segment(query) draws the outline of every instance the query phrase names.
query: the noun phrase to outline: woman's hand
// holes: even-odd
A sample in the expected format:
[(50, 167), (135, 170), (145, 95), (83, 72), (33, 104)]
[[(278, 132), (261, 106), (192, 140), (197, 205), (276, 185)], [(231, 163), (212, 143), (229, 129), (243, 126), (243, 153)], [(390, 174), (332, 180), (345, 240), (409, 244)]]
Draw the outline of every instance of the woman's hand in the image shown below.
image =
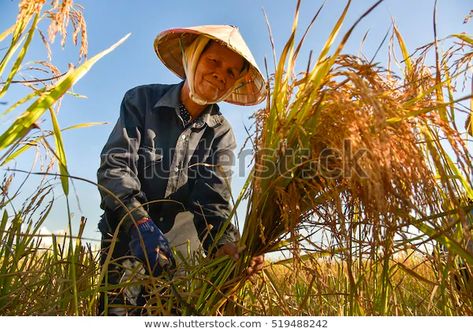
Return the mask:
[[(234, 260), (238, 260), (240, 256), (240, 252), (245, 249), (244, 247), (239, 249), (234, 243), (228, 243), (223, 245), (218, 249), (216, 253), (216, 257), (220, 257), (224, 255), (228, 255), (230, 257)], [(249, 266), (246, 270), (246, 273), (250, 276), (261, 271), (264, 265), (264, 255), (260, 255), (252, 258), (250, 262)]]

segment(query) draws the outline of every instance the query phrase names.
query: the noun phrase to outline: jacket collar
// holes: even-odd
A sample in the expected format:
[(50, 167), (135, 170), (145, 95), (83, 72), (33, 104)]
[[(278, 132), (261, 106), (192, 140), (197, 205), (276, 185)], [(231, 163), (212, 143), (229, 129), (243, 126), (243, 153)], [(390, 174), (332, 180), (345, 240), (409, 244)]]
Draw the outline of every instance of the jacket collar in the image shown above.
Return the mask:
[[(218, 104), (209, 104), (206, 108), (194, 122), (192, 126), (195, 128), (201, 128), (205, 123), (210, 127), (215, 127), (221, 124), (224, 120), (223, 115), (220, 113)], [(173, 108), (179, 118), (180, 91), (185, 81), (179, 83), (174, 85), (155, 103), (154, 108), (162, 107), (166, 107)]]

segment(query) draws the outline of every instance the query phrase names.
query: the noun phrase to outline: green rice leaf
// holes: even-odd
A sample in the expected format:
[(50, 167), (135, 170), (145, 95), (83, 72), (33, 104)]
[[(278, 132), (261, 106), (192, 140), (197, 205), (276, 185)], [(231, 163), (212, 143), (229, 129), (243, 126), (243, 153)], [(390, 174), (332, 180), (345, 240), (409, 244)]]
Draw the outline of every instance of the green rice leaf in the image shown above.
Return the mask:
[(28, 49), (33, 36), (35, 32), (38, 21), (39, 16), (38, 14), (36, 15), (27, 35), (27, 38), (11, 70), (3, 87), (0, 91), (0, 98), (5, 94), (9, 87), (11, 83), (11, 82), (18, 71), (22, 63)]
[(26, 17), (20, 17), (18, 21), (11, 27), (2, 33), (0, 41), (5, 38), (13, 32), (12, 40), (11, 40), (9, 48), (0, 62), (0, 76), (1, 76), (6, 66), (15, 52), (22, 43), (27, 36), (22, 35), (26, 26), (28, 25), (30, 21), (32, 16), (28, 16)]
[(450, 36), (456, 37), (467, 43), (471, 44), (473, 47), (473, 36), (463, 33), (461, 34), (453, 34)]
[[(430, 112), (435, 110), (440, 107), (443, 107), (453, 105), (461, 101), (472, 98), (471, 96), (467, 96), (451, 101), (437, 104), (433, 106), (422, 108), (415, 109), (401, 116), (397, 117), (393, 117), (386, 120), (386, 124), (394, 124), (404, 120), (422, 115)], [(418, 100), (420, 96), (424, 96), (426, 93), (422, 93), (408, 101), (404, 104), (405, 109), (409, 109), (407, 105), (415, 104), (415, 100)], [(435, 86), (430, 89), (432, 92), (435, 88)]]
[(394, 23), (394, 31), (400, 48), (403, 56), (406, 67), (407, 74), (410, 78), (414, 71), (412, 61), (409, 54), (407, 47), (403, 38), (397, 26)]
[(69, 174), (67, 168), (67, 164), (64, 146), (60, 128), (58, 122), (57, 117), (53, 109), (49, 107), (52, 122), (53, 126), (53, 135), (55, 140), (56, 146), (56, 155), (58, 159), (59, 169), (61, 177), (61, 181), (64, 193), (67, 196), (69, 192), (69, 177), (68, 179)]
[(450, 72), (447, 63), (444, 62), (442, 65), (442, 69), (445, 76), (445, 81), (444, 86), (446, 87), (448, 95), (448, 99), (450, 103), (449, 110), (449, 115), (454, 124), (455, 122), (455, 117), (454, 96), (454, 90), (452, 85), (452, 81), (450, 76)]
[[(384, 1), (383, 0), (379, 0), (360, 16), (345, 34), (342, 39), (333, 55), (326, 59), (321, 59), (319, 55), (319, 61), (323, 61), (317, 63), (312, 71), (308, 80), (309, 88), (310, 91), (307, 100), (303, 98), (298, 98), (299, 100), (303, 100), (305, 104), (301, 105), (295, 103), (292, 108), (298, 110), (301, 106), (303, 111), (299, 111), (298, 119), (300, 123), (307, 118), (307, 114), (313, 102), (319, 93), (319, 89), (325, 79), (332, 68), (337, 58), (343, 49), (346, 43), (359, 22)], [(348, 1), (341, 16), (340, 16), (329, 38), (336, 38), (332, 34), (338, 34), (337, 30), (345, 19), (351, 1)], [(293, 137), (294, 126), (288, 136)]]
[(460, 256), (465, 259), (468, 263), (473, 265), (473, 256), (465, 249), (459, 244), (444, 233), (439, 233), (439, 231), (429, 226), (425, 223), (420, 221), (413, 221), (413, 225), (422, 232), (428, 236), (438, 241), (446, 247), (450, 251)]
[(342, 14), (337, 21), (330, 34), (324, 45), (320, 54), (318, 58), (318, 62), (319, 64), (325, 61), (326, 58), (335, 40), (339, 33), (341, 28), (344, 21), (350, 5), (351, 4), (351, 0), (349, 0), (346, 5), (342, 13)]
[(90, 59), (77, 68), (70, 71), (50, 89), (44, 93), (20, 116), (16, 120), (0, 137), (0, 150), (4, 149), (20, 138), (25, 136), (29, 132), (36, 121), (43, 115), (45, 111), (61, 98), (71, 87), (87, 73), (96, 62), (104, 56), (112, 51), (127, 39), (130, 34), (126, 35), (126, 36), (109, 48), (101, 52)]
[(63, 131), (74, 129), (84, 128), (101, 125), (105, 125), (109, 123), (105, 122), (88, 122), (86, 123), (82, 123), (66, 127), (60, 130)]
[[(51, 135), (47, 134), (26, 143), (21, 147), (17, 149), (7, 157), (4, 161), (0, 163), (0, 167), (5, 165), (9, 162), (13, 160), (26, 151), (32, 147), (37, 145), (38, 142), (50, 136)], [(73, 129), (87, 128), (88, 127), (107, 124), (106, 122), (91, 122), (87, 123), (83, 123), (74, 125), (61, 129), (61, 132)]]
[(41, 137), (25, 144), (21, 147), (17, 149), (12, 153), (8, 155), (3, 162), (0, 163), (0, 166), (4, 166), (5, 165), (16, 158), (23, 153), (33, 146), (37, 146), (37, 142), (42, 139), (44, 139)]
[(15, 24), (14, 24), (0, 34), (0, 42), (1, 42), (13, 32), (15, 27)]
[(67, 91), (66, 94), (70, 95), (79, 99), (87, 99), (87, 96), (79, 94), (80, 93), (76, 93), (71, 91)]
[(0, 76), (2, 75), (7, 65), (18, 48), (22, 43), (26, 37), (24, 36), (22, 36), (20, 40), (16, 42), (11, 44), (9, 48), (0, 62)]
[(41, 94), (46, 91), (46, 88), (41, 88), (43, 89), (36, 90), (22, 98), (16, 102), (1, 114), (0, 113), (0, 118), (6, 115), (15, 110), (18, 106), (27, 102), (33, 98)]

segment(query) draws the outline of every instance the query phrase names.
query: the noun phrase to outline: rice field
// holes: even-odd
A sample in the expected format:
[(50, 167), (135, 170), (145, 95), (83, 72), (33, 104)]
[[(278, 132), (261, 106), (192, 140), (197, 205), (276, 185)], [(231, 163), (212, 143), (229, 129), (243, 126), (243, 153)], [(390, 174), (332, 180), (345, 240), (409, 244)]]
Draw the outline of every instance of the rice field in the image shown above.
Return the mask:
[[(380, 64), (356, 55), (344, 53), (344, 47), (359, 22), (367, 15), (373, 15), (381, 1), (374, 3), (350, 28), (343, 25), (351, 6), (351, 0), (334, 22), (331, 32), (317, 57), (311, 58), (304, 72), (295, 72), (298, 56), (305, 49), (304, 39), (297, 32), (312, 28), (297, 26), (301, 1), (297, 1), (291, 35), (276, 59), (274, 71), (267, 68), (268, 92), (266, 103), (254, 116), (254, 130), (248, 138), (254, 149), (254, 166), (240, 194), (235, 197), (235, 210), (246, 201), (247, 208), (240, 246), (244, 247), (240, 260), (235, 262), (226, 257), (215, 259), (199, 255), (183, 267), (186, 272), (177, 276), (167, 275), (157, 278), (135, 273), (135, 278), (123, 282), (123, 289), (139, 286), (146, 288), (150, 296), (144, 312), (150, 315), (351, 315), (447, 315), (473, 315), (473, 221), (472, 156), (471, 151), (473, 92), (468, 89), (458, 98), (458, 90), (470, 83), (473, 54), (473, 36), (461, 32), (409, 51), (396, 24), (388, 36), (390, 64)], [(30, 93), (7, 109), (4, 115), (23, 105), (25, 109), (0, 136), (0, 165), (9, 165), (21, 154), (33, 147), (42, 154), (44, 169), (36, 174), (43, 177), (36, 191), (23, 202), (16, 197), (23, 185), (15, 183), (15, 172), (6, 172), (1, 184), (0, 205), (0, 315), (96, 315), (99, 294), (110, 289), (106, 281), (105, 268), (99, 264), (99, 251), (82, 238), (86, 220), (83, 216), (78, 233), (51, 237), (52, 244), (45, 246), (40, 230), (55, 203), (53, 189), (48, 180), (57, 170), (65, 196), (69, 193), (70, 177), (61, 132), (67, 129), (80, 129), (95, 124), (89, 123), (60, 129), (57, 118), (61, 97), (103, 57), (125, 40), (120, 41), (62, 75), (52, 63), (41, 63), (52, 79), (29, 84)], [(69, 1), (56, 1), (51, 3), (21, 0), (16, 24), (0, 34), (0, 45), (6, 45), (0, 65), (1, 85), (0, 98), (7, 93), (11, 83), (20, 73), (20, 65), (45, 10), (50, 10), (48, 37), (42, 36), (47, 46), (57, 35), (64, 37), (68, 22), (72, 22), (73, 41), (79, 44), (79, 57), (87, 57), (87, 26), (80, 7)], [(244, 272), (252, 255), (284, 252), (288, 258), (268, 261), (262, 273), (249, 277)], [(37, 120), (45, 116), (52, 122), (52, 130), (38, 131)], [(317, 25), (320, 10), (310, 24)], [(67, 227), (72, 230), (71, 218)]]

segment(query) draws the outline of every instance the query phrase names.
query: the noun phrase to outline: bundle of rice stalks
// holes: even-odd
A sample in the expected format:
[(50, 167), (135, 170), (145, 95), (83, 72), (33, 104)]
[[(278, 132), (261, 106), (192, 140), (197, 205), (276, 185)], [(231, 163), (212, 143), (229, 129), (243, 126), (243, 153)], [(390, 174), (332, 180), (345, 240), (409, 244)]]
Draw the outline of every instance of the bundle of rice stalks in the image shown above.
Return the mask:
[[(435, 46), (437, 65), (433, 70), (425, 64), (425, 55), (437, 42), (424, 49), (424, 53), (415, 60), (409, 54), (399, 31), (394, 27), (394, 35), (404, 58), (404, 73), (398, 74), (358, 57), (340, 54), (343, 47), (357, 23), (347, 32), (333, 53), (329, 54), (350, 5), (349, 0), (346, 9), (334, 27), (315, 64), (302, 74), (295, 74), (295, 62), (303, 44), (305, 34), (296, 46), (295, 39), (299, 5), (298, 1), (292, 33), (282, 52), (272, 80), (266, 107), (256, 114), (255, 164), (237, 204), (245, 197), (249, 197), (245, 225), (240, 244), (245, 249), (241, 260), (235, 263), (227, 261), (218, 265), (219, 261), (201, 265), (193, 275), (205, 276), (193, 286), (193, 295), (199, 300), (188, 298), (186, 305), (192, 304), (198, 314), (240, 313), (241, 302), (232, 299), (244, 286), (247, 279), (244, 272), (252, 256), (279, 250), (293, 242), (293, 254), (297, 257), (302, 239), (311, 242), (316, 225), (330, 231), (332, 248), (325, 248), (345, 261), (348, 269), (351, 299), (356, 302), (358, 282), (364, 278), (365, 263), (360, 263), (357, 271), (354, 265), (355, 260), (370, 257), (375, 267), (381, 269), (379, 280), (375, 280), (376, 296), (373, 313), (386, 314), (388, 307), (391, 261), (396, 251), (434, 238), (469, 263), (473, 264), (473, 256), (464, 249), (471, 236), (463, 226), (472, 218), (465, 213), (470, 207), (464, 202), (473, 195), (470, 176), (472, 170), (471, 155), (457, 128), (455, 117), (459, 101), (453, 100), (453, 81), (472, 65), (466, 54), (451, 68), (448, 63), (460, 49), (452, 50), (442, 55)], [(362, 16), (360, 20), (378, 5), (380, 0)], [(416, 226), (415, 232), (406, 232), (410, 225)], [(228, 311), (230, 301), (236, 311)]]

